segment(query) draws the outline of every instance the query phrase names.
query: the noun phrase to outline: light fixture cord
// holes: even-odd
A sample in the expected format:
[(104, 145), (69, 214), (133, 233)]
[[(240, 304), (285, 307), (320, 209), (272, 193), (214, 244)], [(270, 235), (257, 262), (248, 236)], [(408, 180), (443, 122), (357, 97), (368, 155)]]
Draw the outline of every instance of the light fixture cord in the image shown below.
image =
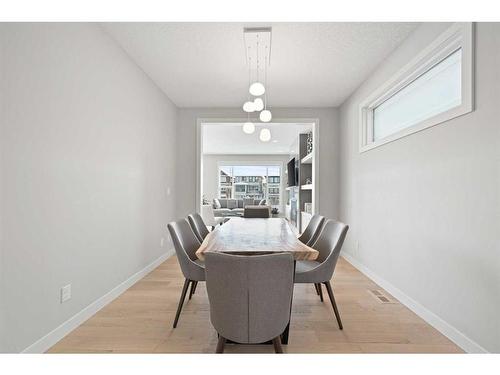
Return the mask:
[(265, 91), (264, 98), (265, 106), (264, 104), (264, 109), (267, 110), (267, 98), (268, 90), (267, 73), (267, 48), (266, 46), (265, 64), (265, 80), (264, 78), (265, 86), (266, 90)]
[[(251, 82), (251, 57), (249, 54), (249, 68), (248, 83), (248, 87), (250, 86)], [(248, 90), (247, 91), (247, 101), (250, 101), (250, 94)], [(247, 120), (250, 121), (249, 111), (248, 113), (247, 111)], [(250, 50), (250, 47), (249, 48)]]
[(257, 36), (257, 43), (256, 56), (257, 60), (256, 63), (257, 74), (257, 78), (256, 82), (259, 82), (259, 46), (258, 33)]

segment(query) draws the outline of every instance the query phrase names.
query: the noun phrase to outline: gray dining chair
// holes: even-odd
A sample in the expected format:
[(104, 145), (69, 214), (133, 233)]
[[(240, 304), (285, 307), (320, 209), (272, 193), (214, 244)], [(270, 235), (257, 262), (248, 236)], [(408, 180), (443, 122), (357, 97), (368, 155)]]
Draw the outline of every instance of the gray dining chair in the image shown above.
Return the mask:
[(205, 238), (209, 233), (209, 232), (201, 216), (197, 213), (193, 214), (188, 215), (188, 217), (189, 223), (200, 243), (202, 243)]
[(172, 238), (179, 263), (185, 279), (175, 318), (172, 328), (176, 328), (185, 298), (189, 286), (191, 283), (190, 299), (193, 294), (199, 281), (205, 281), (205, 270), (203, 262), (197, 258), (195, 254), (199, 247), (200, 243), (187, 220), (184, 219), (168, 224), (168, 229)]
[(328, 219), (324, 224), (319, 236), (311, 247), (317, 250), (319, 253), (317, 260), (311, 261), (312, 260), (297, 261), (296, 266), (295, 279), (295, 283), (312, 283), (319, 286), (319, 291), (321, 299), (323, 302), (321, 287), (322, 282), (325, 285), (340, 329), (343, 329), (340, 314), (336, 304), (330, 281), (333, 275), (338, 258), (349, 227), (346, 224)]
[(309, 246), (311, 246), (316, 240), (321, 230), (325, 220), (323, 216), (316, 214), (312, 216), (312, 217), (309, 223), (303, 233), (298, 238), (301, 242)]
[(244, 218), (270, 218), (271, 216), (271, 207), (269, 206), (261, 206), (263, 205), (255, 206), (249, 206), (247, 205), (244, 209), (244, 215), (243, 213)]
[(227, 339), (237, 343), (248, 344), (262, 343), (272, 340), (276, 353), (282, 353), (280, 336), (286, 328), (290, 318), (293, 289), (294, 261), (291, 254), (284, 253), (265, 255), (243, 256), (218, 253), (206, 253), (205, 260), (207, 289), (210, 306), (210, 319), (219, 336), (216, 353), (222, 353)]

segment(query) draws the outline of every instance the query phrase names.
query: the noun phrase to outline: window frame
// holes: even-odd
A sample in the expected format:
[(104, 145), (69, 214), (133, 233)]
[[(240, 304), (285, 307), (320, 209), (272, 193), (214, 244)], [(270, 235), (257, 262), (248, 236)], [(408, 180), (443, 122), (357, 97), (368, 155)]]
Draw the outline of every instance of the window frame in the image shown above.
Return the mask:
[[(359, 153), (364, 152), (428, 128), (473, 111), (474, 87), (474, 27), (473, 23), (454, 23), (399, 71), (364, 100), (359, 106)], [(461, 72), (461, 104), (380, 139), (374, 141), (374, 109), (397, 93), (459, 49), (462, 49)]]
[[(266, 167), (267, 172), (269, 167), (278, 167), (280, 171), (279, 180), (276, 184), (279, 191), (278, 197), (279, 201), (279, 205), (273, 205), (273, 207), (279, 207), (281, 213), (285, 207), (284, 198), (284, 192), (285, 187), (282, 185), (284, 169), (284, 162), (279, 160), (263, 161), (257, 161), (247, 160), (243, 161), (221, 160), (217, 161), (217, 170), (219, 175), (222, 167), (230, 167), (232, 168), (236, 166), (257, 166)], [(217, 193), (220, 197), (221, 189), (221, 183), (219, 177), (217, 188)], [(236, 179), (233, 169), (231, 169), (232, 178)], [(253, 183), (247, 180), (246, 184), (251, 184)], [(269, 193), (267, 190), (267, 194), (269, 197)], [(263, 192), (265, 197), (266, 193)], [(268, 175), (265, 177), (269, 177)], [(233, 180), (233, 184), (235, 183)], [(233, 199), (236, 197), (232, 197)]]

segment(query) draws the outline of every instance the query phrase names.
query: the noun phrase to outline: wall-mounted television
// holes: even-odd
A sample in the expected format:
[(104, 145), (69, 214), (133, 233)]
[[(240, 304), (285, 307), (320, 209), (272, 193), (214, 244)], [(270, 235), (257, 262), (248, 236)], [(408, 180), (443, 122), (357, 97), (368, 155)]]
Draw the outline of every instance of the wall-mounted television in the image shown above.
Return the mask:
[(296, 167), (296, 163), (295, 158), (293, 158), (288, 162), (287, 168), (288, 182), (288, 186), (290, 187), (299, 185), (298, 184), (298, 171)]

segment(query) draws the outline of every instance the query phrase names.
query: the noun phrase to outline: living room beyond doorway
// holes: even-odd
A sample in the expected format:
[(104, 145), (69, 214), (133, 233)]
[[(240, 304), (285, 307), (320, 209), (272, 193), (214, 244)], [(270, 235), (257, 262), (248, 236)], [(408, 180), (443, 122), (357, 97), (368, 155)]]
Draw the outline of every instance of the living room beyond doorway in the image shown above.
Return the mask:
[(208, 210), (217, 218), (244, 216), (244, 210), (250, 206), (264, 206), (269, 208), (269, 217), (285, 217), (300, 233), (308, 223), (311, 216), (318, 211), (316, 190), (318, 185), (317, 166), (317, 121), (309, 119), (300, 121), (279, 121), (267, 123), (256, 123), (249, 127), (248, 122), (212, 120), (199, 120), (198, 167), (197, 206), (202, 214)]

